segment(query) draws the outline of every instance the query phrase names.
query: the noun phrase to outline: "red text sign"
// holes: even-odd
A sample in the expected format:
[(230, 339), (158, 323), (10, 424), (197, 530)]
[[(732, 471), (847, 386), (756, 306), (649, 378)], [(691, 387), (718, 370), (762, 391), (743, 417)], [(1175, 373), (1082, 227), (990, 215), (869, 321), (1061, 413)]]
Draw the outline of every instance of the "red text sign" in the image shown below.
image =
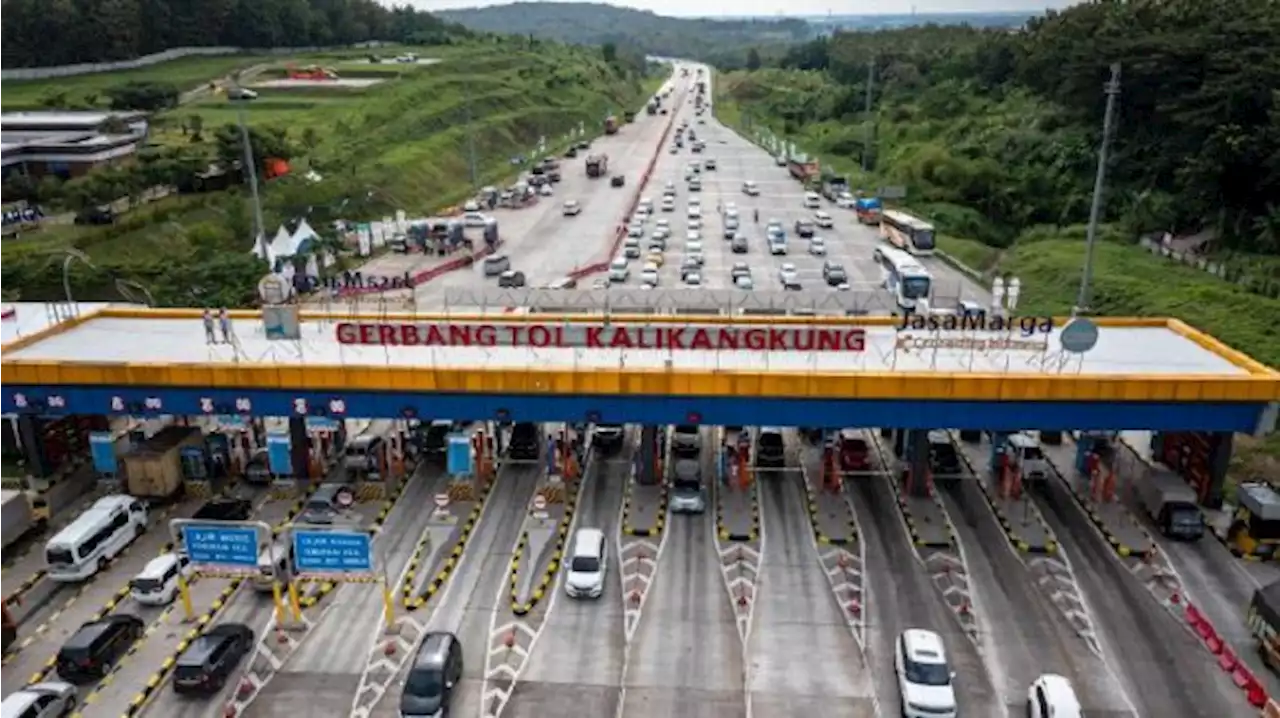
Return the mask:
[(860, 352), (865, 350), (866, 338), (864, 329), (856, 327), (797, 327), (624, 325), (543, 324), (390, 323), (338, 323), (335, 336), (341, 344), (393, 346), (490, 347), (505, 346), (540, 348), (577, 348), (642, 350)]

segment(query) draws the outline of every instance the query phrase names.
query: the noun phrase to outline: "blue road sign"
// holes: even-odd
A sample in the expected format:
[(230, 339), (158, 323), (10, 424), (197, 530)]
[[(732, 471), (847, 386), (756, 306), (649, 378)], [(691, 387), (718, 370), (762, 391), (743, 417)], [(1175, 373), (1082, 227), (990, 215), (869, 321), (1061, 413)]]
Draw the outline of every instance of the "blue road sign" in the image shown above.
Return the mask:
[(373, 573), (371, 538), (369, 534), (360, 532), (318, 531), (303, 531), (293, 532), (296, 568), (302, 573)]
[(94, 468), (99, 474), (115, 475), (118, 470), (115, 439), (111, 432), (91, 432), (90, 437), (90, 445)]
[(198, 565), (212, 565), (251, 568), (257, 568), (259, 551), (257, 529), (243, 526), (220, 526), (209, 524), (194, 524), (182, 526), (184, 546), (192, 562)]
[(287, 476), (293, 474), (290, 436), (286, 434), (267, 434), (268, 463), (272, 473)]
[(471, 441), (469, 434), (455, 433), (449, 435), (447, 449), (447, 470), (450, 475), (459, 476), (469, 475), (474, 472)]

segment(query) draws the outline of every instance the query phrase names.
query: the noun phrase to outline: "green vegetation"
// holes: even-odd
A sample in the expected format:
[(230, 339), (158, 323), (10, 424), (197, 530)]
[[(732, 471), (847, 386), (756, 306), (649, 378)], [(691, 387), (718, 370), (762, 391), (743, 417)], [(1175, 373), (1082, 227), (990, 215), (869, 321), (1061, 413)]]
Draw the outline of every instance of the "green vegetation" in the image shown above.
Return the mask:
[[(1124, 72), (1091, 306), (1099, 314), (1176, 315), (1274, 366), (1280, 363), (1275, 317), (1280, 317), (1280, 282), (1274, 273), (1280, 241), (1280, 81), (1280, 16), (1265, 4), (1234, 0), (1209, 6), (1184, 0), (1156, 3), (1102, 3), (1083, 5), (1033, 21), (1022, 34), (932, 26), (871, 33), (841, 33), (793, 48), (783, 59), (760, 71), (728, 73), (717, 81), (717, 114), (751, 133), (767, 127), (848, 176), (855, 187), (903, 186), (909, 191), (905, 206), (938, 224), (943, 249), (982, 272), (1014, 272), (1024, 280), (1023, 302), (1028, 311), (1068, 312), (1076, 299), (1104, 102), (1102, 89), (1111, 61), (1122, 62)], [(1268, 278), (1248, 290), (1155, 256), (1133, 245), (1142, 234), (1204, 230), (1216, 233), (1218, 248), (1237, 252), (1235, 263)], [(876, 72), (873, 115), (864, 114), (868, 63)]]
[(759, 66), (760, 54), (780, 56), (788, 44), (814, 37), (814, 28), (806, 21), (798, 18), (731, 20), (676, 18), (657, 15), (651, 12), (605, 4), (576, 2), (520, 2), (512, 4), (440, 11), (438, 17), (478, 31), (523, 35), (585, 45), (611, 44), (646, 54), (702, 60), (723, 68), (746, 67), (752, 49), (756, 49), (755, 66)]
[[(394, 72), (332, 64), (343, 75), (359, 72), (386, 74), (386, 81), (368, 88), (261, 89), (258, 99), (244, 104), (259, 170), (272, 157), (288, 159), (291, 174), (261, 183), (268, 235), (282, 222), (304, 216), (323, 235), (334, 219), (364, 220), (402, 209), (419, 217), (455, 203), (471, 193), (468, 132), (474, 140), (478, 187), (513, 176), (512, 157), (531, 153), (543, 135), (553, 152), (580, 123), (595, 132), (607, 112), (639, 107), (661, 79), (646, 76), (647, 66), (605, 61), (602, 52), (527, 39), (486, 38), (468, 45), (451, 45), (442, 63), (397, 65)], [(52, 226), (3, 243), (3, 292), (6, 299), (38, 300), (60, 297), (63, 248), (73, 247), (88, 254), (94, 266), (74, 264), (73, 289), (77, 298), (117, 298), (117, 279), (143, 284), (161, 305), (236, 305), (250, 303), (263, 267), (250, 255), (253, 222), (244, 190), (179, 194), (138, 206), (146, 188), (168, 185), (185, 186), (211, 162), (227, 167), (237, 163), (243, 152), (234, 122), (237, 110), (222, 95), (210, 95), (155, 117), (153, 144), (133, 165), (103, 169), (64, 183), (46, 181), (34, 186), (5, 185), (6, 200), (26, 195), (50, 208), (75, 211), (127, 196), (133, 208), (108, 227)], [(435, 48), (417, 48), (422, 57), (436, 57)], [(283, 62), (265, 75), (282, 73)]]
[(133, 82), (163, 83), (174, 86), (180, 92), (190, 91), (208, 83), (213, 79), (224, 77), (262, 62), (271, 61), (268, 57), (249, 55), (227, 55), (223, 56), (192, 56), (134, 70), (109, 73), (98, 73), (40, 80), (18, 81), (5, 80), (2, 98), (3, 109), (7, 111), (38, 110), (54, 107), (65, 109), (85, 109), (107, 106), (106, 90)]

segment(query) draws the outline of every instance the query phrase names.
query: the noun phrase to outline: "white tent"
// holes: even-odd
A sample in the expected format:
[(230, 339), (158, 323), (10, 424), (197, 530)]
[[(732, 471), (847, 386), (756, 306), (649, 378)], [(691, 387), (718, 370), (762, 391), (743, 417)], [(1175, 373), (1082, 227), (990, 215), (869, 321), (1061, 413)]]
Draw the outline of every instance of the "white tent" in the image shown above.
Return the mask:
[(293, 253), (296, 254), (305, 249), (304, 243), (312, 243), (319, 239), (319, 235), (312, 229), (305, 219), (301, 219), (297, 227), (292, 236)]
[(265, 261), (269, 264), (274, 265), (275, 256), (271, 249), (270, 245), (265, 240), (264, 235), (258, 235), (251, 250), (252, 254)]
[(270, 244), (268, 248), (272, 262), (277, 259), (281, 259), (291, 257), (296, 254), (296, 247), (291, 236), (285, 226), (281, 225)]

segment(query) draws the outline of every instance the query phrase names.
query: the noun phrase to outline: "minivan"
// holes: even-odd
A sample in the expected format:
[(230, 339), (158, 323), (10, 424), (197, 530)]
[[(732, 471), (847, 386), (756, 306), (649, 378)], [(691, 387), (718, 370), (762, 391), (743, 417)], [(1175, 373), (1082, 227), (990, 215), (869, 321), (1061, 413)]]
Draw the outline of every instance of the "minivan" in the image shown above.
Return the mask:
[(762, 427), (758, 432), (756, 447), (756, 465), (762, 467), (781, 468), (785, 466), (785, 444), (782, 429), (775, 427)]
[(340, 512), (349, 508), (354, 501), (354, 493), (351, 488), (343, 484), (325, 484), (318, 487), (308, 500), (298, 518), (300, 523), (326, 524), (331, 523)]
[(366, 434), (355, 437), (347, 443), (344, 454), (343, 466), (348, 476), (366, 473), (372, 474), (376, 473), (383, 448), (383, 437), (374, 435)]
[(136, 616), (125, 614), (113, 614), (99, 620), (83, 624), (63, 645), (55, 659), (57, 672), (62, 679), (75, 684), (83, 684), (102, 679), (108, 670), (129, 651), (144, 632), (144, 622)]
[(536, 461), (540, 454), (541, 433), (538, 424), (522, 422), (514, 425), (512, 430), (508, 448), (508, 457), (515, 460), (529, 460)]
[(463, 657), (461, 643), (454, 634), (445, 632), (431, 632), (426, 635), (418, 649), (405, 680), (400, 703), (400, 714), (402, 718), (435, 718), (449, 715), (452, 692), (461, 679), (463, 668)]
[(141, 572), (130, 581), (130, 595), (136, 602), (146, 605), (166, 605), (172, 603), (179, 591), (179, 577), (185, 578), (190, 573), (190, 558), (185, 554), (165, 553), (149, 561)]
[[(609, 280), (612, 282), (625, 282), (629, 277), (629, 268), (627, 259), (623, 256), (615, 259), (611, 262), (609, 269)], [(637, 257), (639, 254), (639, 246), (635, 247)]]
[(607, 557), (605, 537), (601, 530), (593, 528), (580, 528), (575, 534), (566, 568), (565, 585), (566, 594), (572, 598), (598, 598), (603, 594), (607, 567)]
[(677, 425), (672, 432), (671, 439), (672, 451), (676, 456), (686, 458), (697, 458), (702, 449), (700, 428), (695, 425)]
[(222, 689), (234, 670), (252, 650), (255, 644), (255, 635), (252, 629), (241, 623), (226, 623), (215, 626), (193, 640), (176, 660), (173, 685), (176, 693), (185, 694), (212, 694)]
[(275, 583), (286, 583), (291, 580), (295, 549), (292, 541), (275, 541), (271, 546), (267, 546), (259, 555), (257, 563), (257, 570), (252, 579), (253, 588), (257, 591), (262, 592), (272, 591)]

